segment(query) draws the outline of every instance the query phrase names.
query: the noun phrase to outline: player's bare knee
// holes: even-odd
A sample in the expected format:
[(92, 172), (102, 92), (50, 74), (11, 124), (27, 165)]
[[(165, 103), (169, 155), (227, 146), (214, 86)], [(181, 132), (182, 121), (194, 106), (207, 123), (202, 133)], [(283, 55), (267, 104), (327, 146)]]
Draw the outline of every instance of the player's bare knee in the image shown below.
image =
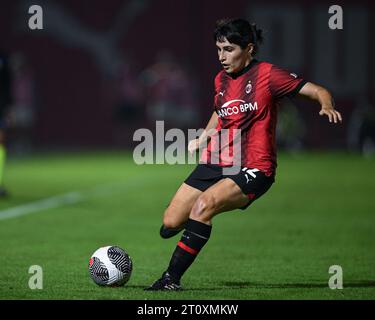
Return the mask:
[(163, 225), (167, 228), (173, 228), (174, 226), (173, 221), (174, 220), (169, 217), (164, 217), (163, 220)]
[(175, 228), (179, 227), (179, 226), (176, 219), (173, 218), (168, 216), (165, 216), (163, 219), (163, 225), (167, 228)]

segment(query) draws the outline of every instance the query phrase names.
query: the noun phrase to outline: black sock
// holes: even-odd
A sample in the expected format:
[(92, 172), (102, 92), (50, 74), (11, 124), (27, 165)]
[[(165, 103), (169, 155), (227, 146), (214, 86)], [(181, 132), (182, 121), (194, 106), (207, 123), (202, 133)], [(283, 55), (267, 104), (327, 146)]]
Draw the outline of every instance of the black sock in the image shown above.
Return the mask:
[(193, 262), (200, 251), (207, 242), (210, 236), (212, 227), (196, 220), (188, 219), (185, 226), (185, 230), (182, 236), (180, 241), (178, 243), (170, 261), (169, 266), (167, 270), (172, 277), (178, 281)]

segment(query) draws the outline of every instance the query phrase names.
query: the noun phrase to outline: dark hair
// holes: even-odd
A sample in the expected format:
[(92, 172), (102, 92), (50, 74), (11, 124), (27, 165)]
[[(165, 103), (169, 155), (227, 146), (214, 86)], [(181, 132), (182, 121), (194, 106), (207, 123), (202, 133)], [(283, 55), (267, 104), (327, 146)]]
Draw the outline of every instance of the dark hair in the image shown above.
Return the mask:
[(254, 45), (253, 55), (257, 53), (259, 46), (263, 41), (262, 30), (257, 28), (255, 23), (250, 24), (247, 20), (237, 18), (235, 19), (221, 19), (217, 21), (214, 33), (214, 40), (216, 41), (223, 42), (225, 37), (230, 43), (238, 44), (242, 49), (245, 49), (249, 43), (253, 43)]

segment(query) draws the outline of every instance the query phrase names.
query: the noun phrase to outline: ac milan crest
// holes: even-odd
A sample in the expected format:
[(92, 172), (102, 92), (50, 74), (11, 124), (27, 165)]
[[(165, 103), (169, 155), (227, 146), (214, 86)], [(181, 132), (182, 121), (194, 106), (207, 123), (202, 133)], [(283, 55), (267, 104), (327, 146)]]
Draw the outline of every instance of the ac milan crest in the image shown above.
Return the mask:
[(251, 91), (252, 89), (252, 85), (250, 80), (246, 86), (245, 91), (248, 95)]

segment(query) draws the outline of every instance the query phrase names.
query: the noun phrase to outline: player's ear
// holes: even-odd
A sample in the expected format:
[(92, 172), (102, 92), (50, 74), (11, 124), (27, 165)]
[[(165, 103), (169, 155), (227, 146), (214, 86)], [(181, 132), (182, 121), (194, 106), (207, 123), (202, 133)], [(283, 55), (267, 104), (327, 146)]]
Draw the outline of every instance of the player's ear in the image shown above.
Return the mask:
[(251, 54), (252, 54), (254, 50), (254, 44), (250, 43), (249, 43), (247, 47), (247, 49), (250, 55)]

